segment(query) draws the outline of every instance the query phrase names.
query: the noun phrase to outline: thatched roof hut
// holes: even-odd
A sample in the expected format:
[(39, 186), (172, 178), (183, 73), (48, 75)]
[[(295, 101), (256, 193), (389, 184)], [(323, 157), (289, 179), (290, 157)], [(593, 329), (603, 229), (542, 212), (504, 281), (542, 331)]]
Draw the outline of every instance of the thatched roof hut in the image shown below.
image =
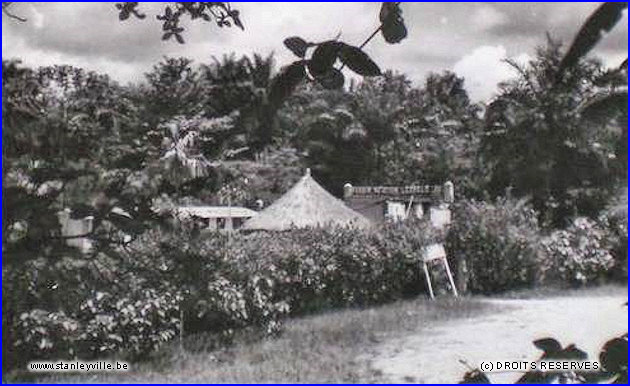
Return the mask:
[(286, 193), (271, 205), (262, 211), (255, 217), (249, 220), (244, 224), (243, 229), (260, 230), (287, 230), (293, 227), (297, 228), (336, 225), (349, 225), (364, 228), (369, 226), (370, 222), (365, 217), (346, 206), (343, 202), (329, 193), (323, 188), (311, 177), (310, 169), (307, 169), (306, 174)]

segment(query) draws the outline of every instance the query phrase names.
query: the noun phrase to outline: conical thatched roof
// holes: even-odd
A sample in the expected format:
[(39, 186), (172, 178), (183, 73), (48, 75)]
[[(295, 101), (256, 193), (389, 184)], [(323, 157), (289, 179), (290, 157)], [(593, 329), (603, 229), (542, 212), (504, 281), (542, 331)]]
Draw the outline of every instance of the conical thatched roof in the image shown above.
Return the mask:
[(359, 227), (366, 227), (371, 224), (365, 217), (346, 206), (343, 202), (329, 193), (323, 188), (311, 177), (309, 168), (306, 174), (286, 193), (271, 205), (262, 211), (255, 217), (245, 222), (243, 229), (272, 230), (285, 230), (295, 227), (299, 228), (335, 225), (349, 225)]

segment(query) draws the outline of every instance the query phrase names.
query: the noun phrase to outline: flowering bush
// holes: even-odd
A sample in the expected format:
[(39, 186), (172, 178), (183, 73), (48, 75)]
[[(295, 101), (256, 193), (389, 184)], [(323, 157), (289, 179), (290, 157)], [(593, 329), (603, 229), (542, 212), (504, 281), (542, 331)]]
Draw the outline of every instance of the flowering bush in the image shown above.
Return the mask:
[(122, 353), (132, 358), (140, 357), (156, 349), (163, 343), (176, 336), (179, 326), (179, 299), (168, 293), (158, 293), (153, 290), (143, 290), (132, 293), (127, 296), (114, 296), (105, 292), (96, 292), (80, 305), (80, 311), (70, 317), (63, 311), (46, 311), (38, 308), (21, 314), (15, 326), (16, 339), (13, 344), (24, 360), (42, 359), (93, 358), (104, 355)]
[[(19, 266), (3, 266), (3, 355), (7, 360), (3, 361), (4, 369), (15, 368), (37, 359), (67, 359), (76, 358), (87, 359), (115, 353), (122, 353), (132, 358), (141, 356), (155, 349), (163, 342), (173, 337), (179, 327), (179, 303), (175, 292), (148, 287), (146, 282), (136, 274), (126, 273), (116, 264), (106, 257), (97, 256), (87, 265), (84, 259), (64, 258), (54, 262), (37, 259), (26, 262)], [(94, 268), (106, 263), (107, 267)]]
[(628, 278), (628, 262), (627, 258), (628, 244), (628, 227), (627, 216), (624, 212), (622, 216), (602, 216), (599, 222), (604, 225), (605, 229), (607, 230), (611, 253), (614, 259), (614, 266), (609, 270), (610, 278), (619, 282), (626, 283)]
[(536, 212), (523, 201), (517, 201), (501, 199), (496, 203), (465, 201), (458, 203), (453, 210), (453, 223), (447, 236), (447, 252), (454, 267), (464, 264), (465, 268), (459, 271), (466, 276), (458, 280), (465, 281), (469, 290), (473, 292), (490, 293), (532, 285), (538, 279), (538, 266), (542, 257), (539, 245), (540, 230)]
[(77, 338), (77, 343), (83, 354), (93, 358), (99, 355), (122, 352), (133, 358), (145, 355), (176, 336), (179, 330), (179, 309), (180, 299), (179, 295), (168, 292), (159, 292), (153, 289), (142, 289), (125, 296), (115, 296), (107, 292), (96, 292), (80, 306), (81, 311), (77, 317), (80, 323), (81, 328)]
[(74, 357), (75, 353), (75, 342), (77, 338), (77, 331), (79, 327), (79, 323), (74, 319), (69, 317), (63, 312), (50, 312), (40, 309), (34, 309), (29, 312), (22, 313), (19, 317), (16, 330), (19, 334), (14, 344), (19, 352), (24, 356), (34, 359), (57, 359)]
[(543, 267), (549, 280), (556, 278), (574, 285), (581, 285), (593, 282), (604, 278), (609, 270), (614, 266), (615, 262), (610, 250), (611, 244), (606, 228), (594, 221), (586, 218), (577, 218), (569, 228), (556, 231), (542, 241), (548, 258)]
[(287, 313), (287, 305), (274, 297), (275, 280), (272, 273), (264, 262), (264, 244), (245, 241), (245, 235), (235, 234), (229, 236), (223, 233), (214, 233), (209, 235), (193, 236), (185, 227), (170, 231), (151, 231), (127, 251), (127, 257), (135, 272), (146, 281), (150, 288), (177, 288), (182, 295), (182, 309), (184, 316), (184, 330), (188, 332), (198, 332), (203, 331), (222, 332), (247, 326), (257, 326), (272, 332), (277, 329), (277, 321), (282, 315)]

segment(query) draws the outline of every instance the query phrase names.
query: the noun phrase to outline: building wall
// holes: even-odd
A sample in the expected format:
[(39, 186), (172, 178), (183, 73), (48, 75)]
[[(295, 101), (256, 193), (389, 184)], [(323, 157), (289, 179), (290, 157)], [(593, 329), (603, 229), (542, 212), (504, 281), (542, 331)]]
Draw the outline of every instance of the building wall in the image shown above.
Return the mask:
[[(401, 220), (397, 215), (401, 207), (405, 214), (408, 211), (409, 201), (391, 199), (375, 198), (350, 198), (345, 200), (346, 205), (359, 213), (363, 215), (371, 221), (377, 223), (383, 222), (388, 219)], [(409, 214), (417, 218), (421, 218), (429, 214), (428, 210), (431, 206), (430, 202), (426, 202), (413, 201)]]
[[(84, 235), (92, 231), (93, 219), (91, 216), (80, 219), (74, 219), (70, 218), (70, 210), (65, 210), (58, 213), (58, 216), (61, 228), (62, 236), (68, 237)], [(90, 250), (91, 246), (91, 241), (86, 238), (71, 238), (66, 241), (67, 245), (79, 248), (81, 251), (86, 252)]]
[(371, 221), (377, 223), (383, 222), (385, 219), (385, 214), (384, 203), (382, 199), (372, 199), (357, 198), (351, 199), (345, 201), (346, 205), (357, 212), (361, 214)]
[(355, 188), (349, 184), (344, 185), (344, 201), (350, 208), (363, 215), (371, 221), (377, 223), (383, 222), (387, 220), (402, 220), (410, 216), (421, 218), (428, 216), (436, 227), (442, 227), (450, 222), (451, 213), (448, 208), (454, 199), (454, 188), (450, 181), (441, 186), (417, 186), (395, 187), (361, 187)]

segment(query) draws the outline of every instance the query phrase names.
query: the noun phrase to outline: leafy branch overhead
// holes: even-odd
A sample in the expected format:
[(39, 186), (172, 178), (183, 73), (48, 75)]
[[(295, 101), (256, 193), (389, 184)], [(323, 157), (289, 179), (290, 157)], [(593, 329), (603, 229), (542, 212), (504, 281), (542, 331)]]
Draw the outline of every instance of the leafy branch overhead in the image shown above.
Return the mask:
[(9, 10), (10, 6), (15, 2), (2, 2), (2, 13), (12, 19), (22, 22), (26, 22), (28, 20), (25, 18), (17, 15), (13, 13)]
[[(588, 18), (581, 27), (568, 50), (560, 62), (555, 75), (556, 86), (565, 78), (570, 69), (576, 66), (580, 60), (586, 56), (599, 42), (604, 37), (606, 33), (610, 32), (621, 19), (628, 6), (627, 2), (606, 2), (598, 7)], [(627, 86), (609, 90), (604, 90), (583, 103), (580, 107), (580, 114), (588, 119), (594, 119), (609, 112), (626, 108), (628, 95)], [(609, 71), (609, 76), (616, 76), (620, 75), (627, 77), (627, 57), (617, 69)]]
[(558, 69), (559, 79), (569, 67), (574, 65), (592, 49), (601, 39), (605, 33), (610, 32), (615, 25), (621, 20), (623, 12), (629, 5), (625, 2), (606, 2), (599, 7), (587, 20), (581, 28), (561, 62)]
[[(398, 43), (408, 36), (399, 3), (384, 2), (379, 15), (380, 25), (367, 39), (361, 46), (357, 47), (335, 39), (317, 43), (311, 42), (297, 36), (290, 37), (284, 40), (284, 46), (300, 59), (283, 68), (273, 80), (269, 94), (269, 100), (272, 105), (279, 105), (292, 92), (299, 83), (305, 80), (316, 82), (328, 89), (342, 89), (346, 79), (341, 71), (345, 66), (358, 75), (370, 77), (382, 75), (379, 67), (363, 49), (380, 30), (385, 41), (391, 44)], [(340, 63), (338, 67), (334, 66)]]
[[(376, 76), (381, 75), (380, 67), (362, 50), (380, 31), (386, 43), (397, 44), (407, 37), (407, 32), (399, 2), (383, 2), (379, 14), (380, 25), (359, 47), (335, 39), (318, 43), (310, 42), (300, 37), (294, 36), (284, 40), (284, 45), (300, 59), (283, 68), (273, 80), (268, 91), (268, 99), (272, 108), (278, 108), (300, 82), (307, 80), (316, 82), (328, 89), (341, 89), (346, 81), (341, 70), (346, 67), (357, 74), (364, 76)], [(155, 16), (162, 22), (163, 40), (168, 40), (173, 37), (181, 44), (185, 43), (182, 33), (186, 30), (180, 24), (181, 17), (187, 15), (192, 20), (201, 19), (208, 22), (213, 21), (220, 27), (235, 25), (244, 30), (238, 10), (233, 10), (228, 2), (177, 2), (167, 3), (163, 14)], [(139, 2), (125, 2), (116, 4), (121, 22), (133, 16), (142, 20), (147, 16), (138, 10)], [(310, 51), (310, 57), (306, 57)]]
[(404, 23), (404, 20), (402, 16), (402, 12), (399, 6), (400, 3), (384, 2), (379, 13), (379, 18), (381, 22), (381, 32), (386, 42), (392, 44), (398, 43), (407, 37), (407, 29)]
[[(244, 30), (239, 11), (231, 8), (230, 4), (225, 2), (177, 2), (165, 6), (164, 13), (155, 17), (163, 23), (162, 27), (163, 33), (162, 40), (168, 40), (173, 36), (179, 44), (184, 44), (184, 39), (182, 34), (186, 29), (180, 25), (181, 16), (187, 15), (192, 20), (200, 19), (207, 22), (215, 22), (218, 27), (230, 27), (233, 25)], [(117, 3), (116, 7), (119, 11), (119, 19), (122, 21), (127, 20), (132, 15), (139, 19), (145, 19), (146, 15), (138, 10), (139, 2), (125, 2), (123, 3)]]

